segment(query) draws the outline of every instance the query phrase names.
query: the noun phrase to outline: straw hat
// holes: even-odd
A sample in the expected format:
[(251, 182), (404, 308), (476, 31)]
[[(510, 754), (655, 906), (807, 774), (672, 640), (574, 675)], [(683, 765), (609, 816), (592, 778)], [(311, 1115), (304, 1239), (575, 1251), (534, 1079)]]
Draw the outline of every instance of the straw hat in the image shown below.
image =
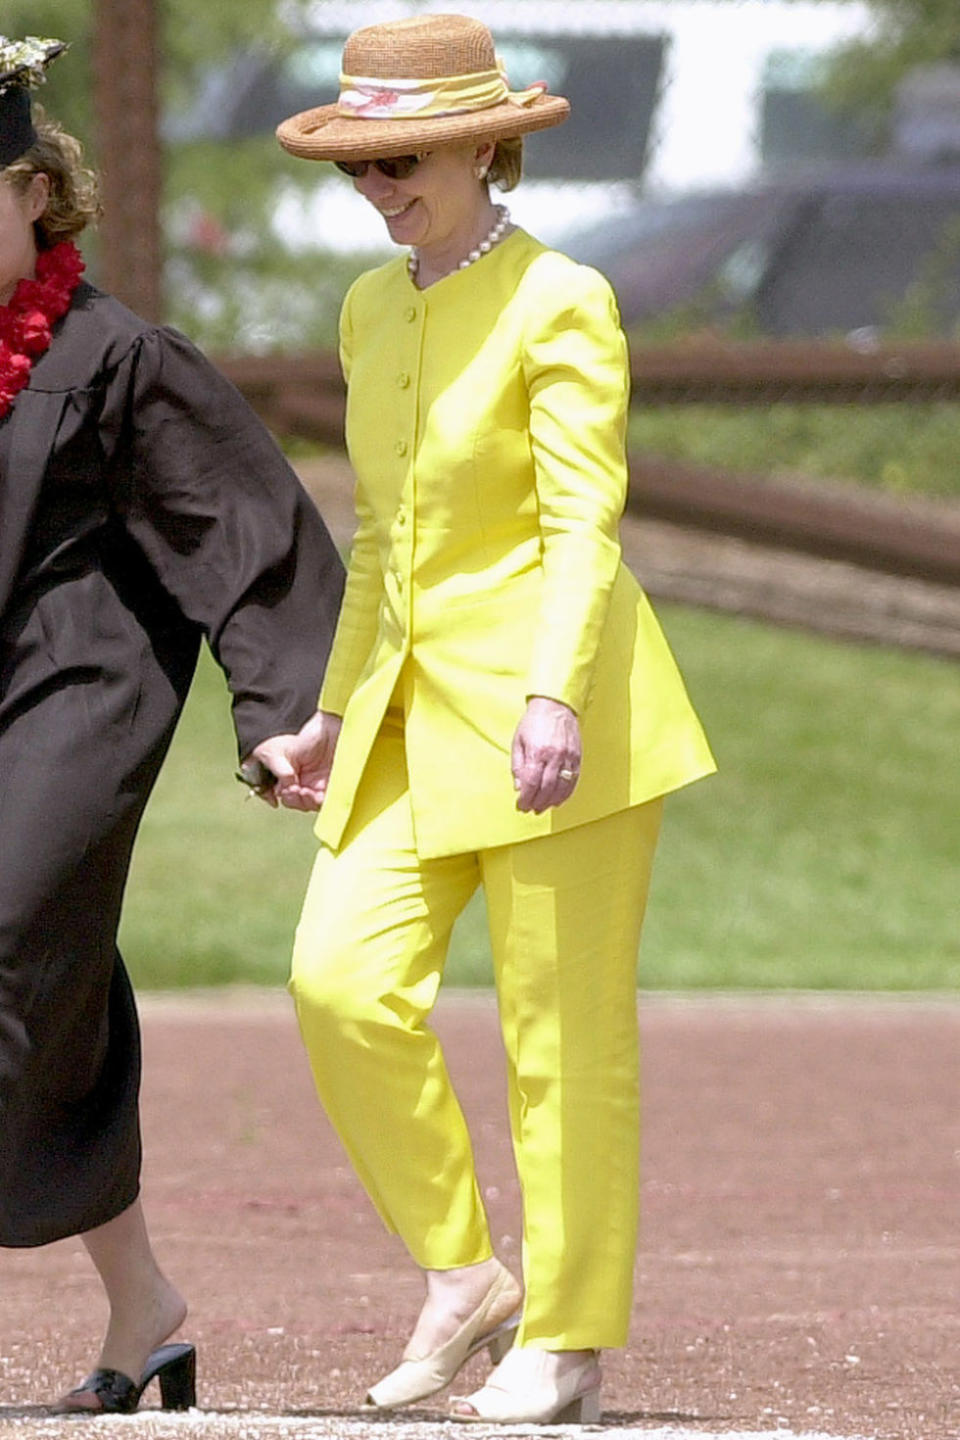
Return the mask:
[(359, 29), (348, 38), (343, 53), (340, 95), (337, 103), (301, 112), (282, 122), (276, 131), (280, 144), (293, 155), (318, 160), (386, 158), (464, 142), (510, 138), (561, 123), (569, 115), (570, 105), (563, 97), (546, 95), (546, 84), (538, 84), (523, 92), (510, 92), (488, 28), (467, 16), (438, 14), (413, 17)]

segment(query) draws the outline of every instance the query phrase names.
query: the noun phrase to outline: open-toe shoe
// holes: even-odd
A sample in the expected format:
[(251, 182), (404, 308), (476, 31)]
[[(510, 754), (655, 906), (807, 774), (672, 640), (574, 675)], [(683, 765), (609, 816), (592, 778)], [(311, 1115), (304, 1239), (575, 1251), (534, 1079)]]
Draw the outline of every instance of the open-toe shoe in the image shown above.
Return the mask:
[(545, 1360), (531, 1366), (529, 1349), (508, 1356), (480, 1389), (463, 1398), (453, 1398), (450, 1403), (450, 1417), (458, 1421), (522, 1424), (577, 1423), (596, 1423), (600, 1417), (600, 1371), (596, 1354), (592, 1353), (557, 1375), (549, 1372)]
[(160, 1346), (151, 1353), (138, 1383), (120, 1371), (106, 1368), (96, 1369), (76, 1388), (63, 1397), (52, 1409), (54, 1414), (94, 1416), (103, 1413), (131, 1413), (137, 1410), (144, 1391), (155, 1377), (159, 1382), (161, 1406), (165, 1410), (188, 1410), (196, 1405), (196, 1353), (193, 1344), (173, 1343)]

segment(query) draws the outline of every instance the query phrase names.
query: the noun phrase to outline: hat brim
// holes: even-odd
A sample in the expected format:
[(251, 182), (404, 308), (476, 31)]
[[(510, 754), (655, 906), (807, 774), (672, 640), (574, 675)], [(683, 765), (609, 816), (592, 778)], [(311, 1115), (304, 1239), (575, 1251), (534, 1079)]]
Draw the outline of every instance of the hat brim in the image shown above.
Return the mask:
[(298, 113), (279, 124), (276, 134), (281, 146), (291, 154), (312, 160), (367, 159), (384, 158), (476, 140), (513, 138), (562, 123), (570, 114), (570, 103), (563, 97), (544, 94), (525, 107), (506, 100), (486, 109), (459, 114), (403, 119), (363, 119), (345, 115), (335, 103)]

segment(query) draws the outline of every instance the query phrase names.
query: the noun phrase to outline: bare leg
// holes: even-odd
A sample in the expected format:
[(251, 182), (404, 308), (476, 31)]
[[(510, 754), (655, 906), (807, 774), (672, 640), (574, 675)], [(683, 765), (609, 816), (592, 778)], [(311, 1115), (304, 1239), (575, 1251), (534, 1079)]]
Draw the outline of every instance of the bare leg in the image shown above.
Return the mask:
[(446, 1270), (423, 1270), (427, 1293), (407, 1349), (413, 1354), (428, 1354), (450, 1339), (478, 1306), (488, 1291), (499, 1270), (497, 1259), (492, 1258), (478, 1263)]
[(482, 1347), (499, 1357), (513, 1340), (523, 1291), (513, 1275), (493, 1257), (482, 1262), (446, 1270), (423, 1270), (427, 1294), (410, 1341), (399, 1366), (370, 1388), (366, 1403), (381, 1409), (394, 1409), (437, 1393), (451, 1382), (469, 1356)]
[(84, 1234), (81, 1238), (102, 1280), (110, 1306), (109, 1321), (98, 1364), (102, 1367), (118, 1370), (138, 1382), (150, 1352), (170, 1336), (182, 1323), (188, 1311), (184, 1299), (160, 1271), (151, 1247), (139, 1200), (113, 1220)]

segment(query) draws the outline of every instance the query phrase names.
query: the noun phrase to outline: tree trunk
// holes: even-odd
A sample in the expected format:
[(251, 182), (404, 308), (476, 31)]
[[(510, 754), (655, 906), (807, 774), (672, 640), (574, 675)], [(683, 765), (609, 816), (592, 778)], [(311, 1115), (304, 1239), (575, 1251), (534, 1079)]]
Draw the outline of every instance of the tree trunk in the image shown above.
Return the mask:
[(144, 318), (158, 322), (163, 317), (161, 236), (159, 219), (162, 181), (162, 159), (158, 125), (159, 0), (94, 0), (94, 97), (105, 214), (102, 232), (104, 286)]

